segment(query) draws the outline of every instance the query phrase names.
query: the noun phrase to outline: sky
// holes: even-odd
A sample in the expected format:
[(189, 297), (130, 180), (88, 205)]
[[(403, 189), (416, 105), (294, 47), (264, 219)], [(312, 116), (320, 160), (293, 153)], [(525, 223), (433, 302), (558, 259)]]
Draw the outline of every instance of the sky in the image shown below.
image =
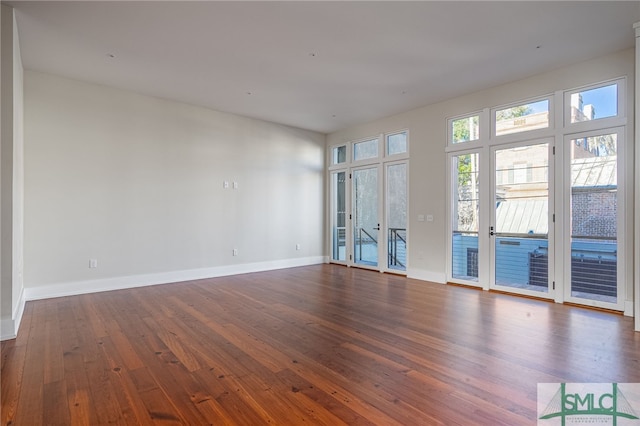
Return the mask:
[(593, 104), (595, 108), (595, 118), (600, 118), (614, 116), (617, 114), (617, 84), (607, 86), (582, 92), (583, 105)]

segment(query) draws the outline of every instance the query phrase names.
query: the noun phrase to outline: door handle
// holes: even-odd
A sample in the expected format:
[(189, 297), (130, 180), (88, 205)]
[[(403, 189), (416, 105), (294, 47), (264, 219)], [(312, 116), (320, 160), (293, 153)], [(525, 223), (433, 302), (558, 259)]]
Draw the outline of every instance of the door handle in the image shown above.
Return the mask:
[(377, 227), (372, 228), (375, 230), (380, 230), (380, 226), (378, 223)]

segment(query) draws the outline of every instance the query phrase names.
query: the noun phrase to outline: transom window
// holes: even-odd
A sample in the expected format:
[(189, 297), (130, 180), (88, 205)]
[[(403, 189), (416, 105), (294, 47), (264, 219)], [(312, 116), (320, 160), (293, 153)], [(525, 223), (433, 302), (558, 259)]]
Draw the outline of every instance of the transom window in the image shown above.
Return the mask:
[(390, 156), (393, 155), (402, 154), (407, 152), (407, 132), (401, 132), (399, 133), (391, 134), (386, 136), (386, 155)]
[(620, 83), (616, 83), (574, 91), (568, 93), (569, 100), (568, 104), (569, 112), (569, 122), (571, 124), (617, 116), (619, 114), (618, 101), (618, 94)]
[(495, 111), (495, 135), (498, 136), (510, 134), (549, 127), (549, 100), (546, 99), (538, 101), (519, 105)]
[(472, 115), (466, 117), (450, 120), (450, 139), (453, 144), (474, 141), (480, 139), (480, 119), (479, 115)]
[(353, 160), (358, 161), (367, 159), (378, 158), (378, 139), (365, 140), (367, 141), (358, 142), (353, 144)]
[(332, 152), (332, 163), (333, 165), (345, 163), (347, 161), (346, 156), (347, 152), (347, 148), (346, 144), (341, 146), (333, 147)]

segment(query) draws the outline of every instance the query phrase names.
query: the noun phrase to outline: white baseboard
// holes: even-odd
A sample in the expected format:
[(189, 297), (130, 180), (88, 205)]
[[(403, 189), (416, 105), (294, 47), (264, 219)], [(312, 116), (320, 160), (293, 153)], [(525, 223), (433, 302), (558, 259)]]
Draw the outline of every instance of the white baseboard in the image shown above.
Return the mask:
[(442, 284), (446, 284), (446, 275), (445, 273), (423, 270), (419, 269), (409, 268), (407, 271), (407, 277), (410, 278)]
[(325, 263), (325, 256), (315, 256), (313, 257), (299, 258), (260, 262), (248, 264), (227, 265), (218, 267), (176, 271), (101, 279), (52, 284), (25, 288), (25, 297), (27, 301), (84, 294), (146, 286), (211, 278), (225, 276), (303, 266)]
[(2, 341), (16, 338), (16, 332), (15, 321), (11, 318), (0, 318), (0, 341)]
[(624, 316), (634, 317), (634, 305), (633, 301), (631, 301), (627, 300), (626, 302), (625, 300), (624, 312)]
[(12, 314), (12, 318), (0, 318), (0, 341), (2, 341), (16, 338), (17, 334), (22, 318), (26, 301), (25, 298), (25, 292), (23, 287), (20, 294), (16, 305), (13, 310)]

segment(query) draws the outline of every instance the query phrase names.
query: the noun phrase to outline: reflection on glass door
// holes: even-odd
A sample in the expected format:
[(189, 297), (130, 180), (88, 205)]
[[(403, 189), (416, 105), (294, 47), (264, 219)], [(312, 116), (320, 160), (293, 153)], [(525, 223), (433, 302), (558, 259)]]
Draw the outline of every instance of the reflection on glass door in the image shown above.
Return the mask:
[(336, 172), (331, 174), (331, 216), (332, 238), (332, 260), (337, 261), (346, 261), (346, 171)]
[(380, 224), (378, 216), (378, 166), (367, 168), (353, 170), (352, 177), (353, 186), (352, 190), (353, 210), (353, 262), (356, 264), (375, 267), (378, 267), (378, 247)]
[(571, 297), (611, 303), (618, 303), (617, 267), (618, 261), (617, 226), (618, 205), (617, 201), (618, 195), (617, 164), (618, 133), (613, 133), (581, 138), (571, 140), (570, 155), (570, 214), (571, 224), (570, 228), (571, 256)]
[(386, 165), (386, 201), (387, 223), (387, 267), (391, 270), (405, 271), (407, 263), (407, 231), (406, 227), (407, 211), (407, 186), (406, 182), (407, 174), (407, 167), (406, 163)]
[(495, 150), (495, 182), (494, 191), (495, 213), (490, 235), (493, 239), (493, 286), (506, 287), (515, 292), (536, 294), (549, 293), (549, 272), (548, 268), (549, 254), (549, 143), (541, 143)]

